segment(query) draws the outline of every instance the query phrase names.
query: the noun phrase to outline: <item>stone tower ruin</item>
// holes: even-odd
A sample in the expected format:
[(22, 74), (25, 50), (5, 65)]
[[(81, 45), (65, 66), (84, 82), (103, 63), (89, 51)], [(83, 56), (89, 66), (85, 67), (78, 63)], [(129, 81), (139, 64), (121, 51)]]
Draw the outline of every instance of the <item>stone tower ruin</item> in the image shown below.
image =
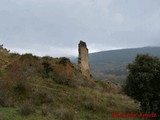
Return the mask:
[(88, 62), (88, 49), (86, 43), (82, 41), (81, 40), (78, 46), (79, 55), (78, 58), (78, 66), (79, 66), (82, 73), (89, 81), (91, 78), (90, 70)]

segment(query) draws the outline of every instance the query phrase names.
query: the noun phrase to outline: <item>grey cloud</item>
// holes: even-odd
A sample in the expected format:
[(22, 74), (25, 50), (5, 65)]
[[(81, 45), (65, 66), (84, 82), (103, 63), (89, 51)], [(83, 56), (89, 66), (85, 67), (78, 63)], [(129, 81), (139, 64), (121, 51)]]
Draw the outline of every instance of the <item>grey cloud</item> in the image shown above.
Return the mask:
[(7, 47), (18, 52), (33, 52), (34, 54), (43, 55), (47, 54), (54, 56), (64, 56), (77, 55), (77, 44), (81, 39), (87, 42), (90, 52), (104, 50), (119, 48), (143, 46), (155, 45), (159, 45), (160, 19), (160, 2), (157, 0), (44, 0), (0, 0), (0, 44), (3, 43)]

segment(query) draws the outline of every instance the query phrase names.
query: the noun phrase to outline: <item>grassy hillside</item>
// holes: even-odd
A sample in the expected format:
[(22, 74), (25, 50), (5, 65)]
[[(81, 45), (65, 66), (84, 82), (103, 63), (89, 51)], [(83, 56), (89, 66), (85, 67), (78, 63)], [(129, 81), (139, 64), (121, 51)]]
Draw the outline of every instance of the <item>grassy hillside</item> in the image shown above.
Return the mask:
[(89, 61), (92, 73), (95, 78), (113, 78), (116, 82), (120, 82), (115, 80), (117, 79), (124, 79), (127, 73), (127, 69), (126, 68), (128, 63), (132, 62), (138, 53), (139, 54), (148, 54), (156, 56), (160, 56), (160, 47), (145, 47), (143, 48), (139, 48), (127, 49), (113, 50), (109, 51), (105, 51), (94, 53), (89, 54)]
[[(10, 53), (5, 53), (1, 52), (1, 54), (5, 54), (5, 57), (1, 57), (0, 76), (0, 120), (11, 120), (9, 119), (18, 120), (81, 120), (112, 120), (112, 112), (123, 113), (138, 113), (139, 105), (130, 98), (123, 94), (120, 88), (115, 84), (111, 82), (107, 81), (92, 81), (86, 80), (84, 76), (83, 77), (78, 67), (70, 62), (69, 59), (62, 57), (63, 58), (41, 57), (34, 56), (31, 54), (26, 54), (22, 55)], [(117, 118), (120, 120), (125, 118)]]
[(36, 83), (32, 84), (26, 83), (27, 87), (25, 92), (27, 92), (25, 94), (17, 93), (19, 91), (15, 91), (11, 88), (15, 85), (10, 85), (11, 89), (15, 92), (8, 92), (8, 94), (13, 94), (8, 97), (4, 98), (7, 103), (8, 100), (8, 102), (4, 108), (4, 106), (0, 108), (0, 118), (4, 120), (7, 120), (13, 118), (16, 120), (26, 119), (27, 120), (35, 119), (44, 120), (54, 120), (52, 119), (59, 120), (76, 120), (74, 119), (83, 120), (112, 120), (112, 115), (111, 117), (112, 112), (129, 113), (134, 112), (134, 113), (138, 112), (137, 107), (138, 109), (138, 105), (134, 103), (135, 102), (128, 97), (127, 96), (115, 93), (107, 93), (103, 91), (95, 89), (93, 89), (85, 87), (79, 87), (75, 88), (64, 85), (57, 84), (52, 80), (48, 80), (50, 79), (40, 81), (38, 78)]

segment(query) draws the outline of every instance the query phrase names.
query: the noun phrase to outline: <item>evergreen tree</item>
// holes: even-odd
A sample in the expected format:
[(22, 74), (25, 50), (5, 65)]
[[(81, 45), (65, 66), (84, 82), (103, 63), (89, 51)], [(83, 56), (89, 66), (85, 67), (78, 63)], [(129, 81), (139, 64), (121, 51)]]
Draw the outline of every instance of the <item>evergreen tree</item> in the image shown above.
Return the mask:
[(127, 94), (133, 98), (139, 101), (141, 105), (141, 108), (142, 112), (146, 113), (150, 113), (154, 112), (158, 114), (160, 113), (160, 59), (156, 57), (151, 56), (147, 54), (143, 55), (137, 55), (137, 56), (133, 62), (134, 63), (129, 64), (128, 67), (129, 73), (127, 77), (125, 88), (126, 89), (124, 89)]

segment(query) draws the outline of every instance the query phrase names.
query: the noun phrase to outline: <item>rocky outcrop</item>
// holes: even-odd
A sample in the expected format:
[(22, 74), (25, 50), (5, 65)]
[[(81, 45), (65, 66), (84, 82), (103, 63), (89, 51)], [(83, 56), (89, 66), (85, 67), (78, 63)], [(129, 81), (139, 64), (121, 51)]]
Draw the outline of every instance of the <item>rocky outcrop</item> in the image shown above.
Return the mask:
[(88, 62), (88, 49), (86, 43), (82, 41), (81, 40), (78, 46), (79, 48), (78, 49), (79, 53), (78, 60), (78, 66), (79, 66), (82, 73), (89, 81), (91, 78), (90, 70)]

